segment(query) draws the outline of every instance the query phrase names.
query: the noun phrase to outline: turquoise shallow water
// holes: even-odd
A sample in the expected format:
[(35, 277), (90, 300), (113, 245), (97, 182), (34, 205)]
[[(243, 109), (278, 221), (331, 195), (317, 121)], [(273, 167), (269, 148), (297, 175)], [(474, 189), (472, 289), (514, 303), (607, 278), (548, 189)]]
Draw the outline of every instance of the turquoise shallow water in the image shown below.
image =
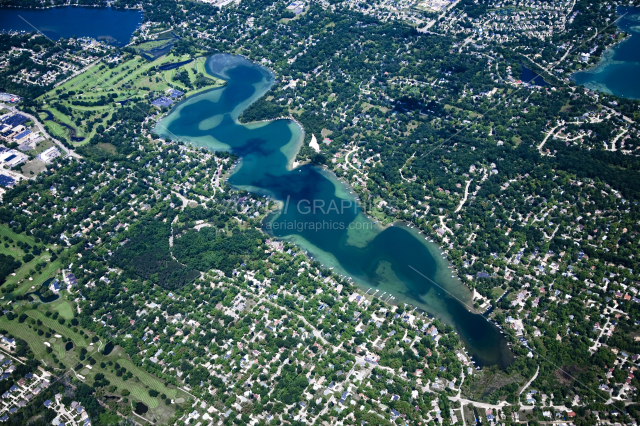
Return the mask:
[(640, 8), (628, 7), (618, 7), (617, 12), (622, 18), (616, 23), (619, 29), (628, 33), (630, 37), (613, 47), (605, 51), (598, 65), (590, 70), (576, 73), (570, 77), (573, 81), (590, 89), (628, 98), (640, 99), (640, 50)]
[(282, 202), (282, 209), (268, 217), (263, 224), (265, 231), (277, 237), (293, 241), (326, 266), (352, 278), (359, 285), (395, 295), (397, 303), (409, 303), (454, 326), (477, 364), (506, 366), (512, 361), (512, 354), (497, 328), (481, 316), (468, 311), (471, 298), (468, 288), (452, 277), (446, 261), (440, 256), (438, 246), (428, 243), (412, 229), (399, 225), (383, 228), (375, 224), (363, 214), (348, 187), (339, 182), (333, 174), (311, 165), (290, 168), (303, 136), (300, 128), (295, 122), (285, 119), (259, 123), (241, 124), (236, 120), (240, 112), (267, 90), (274, 82), (272, 74), (264, 68), (241, 57), (228, 55), (216, 55), (207, 60), (208, 73), (228, 81), (227, 86), (193, 96), (177, 105), (169, 115), (158, 123), (155, 130), (160, 135), (216, 150), (229, 150), (241, 156), (241, 162), (229, 180), (233, 186), (265, 194)]
[(64, 6), (45, 9), (28, 9), (0, 7), (0, 30), (7, 30), (33, 32), (37, 30), (53, 40), (75, 36), (80, 37), (89, 37), (106, 41), (113, 45), (122, 46), (128, 44), (132, 34), (142, 22), (143, 15), (141, 11), (127, 10), (118, 10), (110, 8), (101, 8)]

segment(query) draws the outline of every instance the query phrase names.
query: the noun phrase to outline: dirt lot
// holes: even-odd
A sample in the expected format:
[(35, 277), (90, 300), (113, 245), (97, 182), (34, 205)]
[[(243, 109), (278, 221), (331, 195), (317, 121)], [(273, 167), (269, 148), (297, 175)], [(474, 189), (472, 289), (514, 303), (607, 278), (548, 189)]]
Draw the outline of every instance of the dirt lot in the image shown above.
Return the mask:
[(28, 178), (38, 174), (43, 171), (46, 170), (46, 166), (44, 162), (40, 160), (35, 159), (25, 163), (22, 167), (22, 174)]

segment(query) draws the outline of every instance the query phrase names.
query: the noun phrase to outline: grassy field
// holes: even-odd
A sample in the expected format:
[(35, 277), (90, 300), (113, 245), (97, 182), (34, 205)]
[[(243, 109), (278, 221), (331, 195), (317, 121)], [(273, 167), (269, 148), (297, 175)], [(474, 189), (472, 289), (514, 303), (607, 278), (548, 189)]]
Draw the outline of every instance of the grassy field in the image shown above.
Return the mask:
[(46, 357), (46, 348), (45, 348), (43, 336), (38, 336), (37, 332), (31, 329), (24, 323), (20, 324), (16, 320), (8, 321), (5, 315), (0, 318), (0, 328), (7, 330), (9, 333), (26, 341), (31, 349), (35, 353), (36, 358), (41, 359)]
[(30, 317), (36, 320), (40, 319), (45, 327), (52, 328), (57, 334), (63, 335), (72, 340), (75, 346), (82, 348), (82, 347), (86, 348), (88, 344), (84, 337), (77, 333), (72, 330), (65, 325), (60, 324), (57, 320), (53, 320), (52, 318), (45, 316), (45, 314), (38, 310), (29, 310), (25, 313)]
[[(7, 277), (6, 281), (3, 285), (3, 289), (10, 285), (17, 287), (10, 294), (4, 296), (10, 299), (12, 295), (23, 294), (32, 291), (40, 287), (44, 281), (55, 275), (61, 266), (59, 258), (49, 263), (51, 256), (50, 251), (42, 250), (41, 254), (36, 256), (30, 261), (24, 264), (11, 275)], [(16, 245), (18, 241), (43, 248), (51, 248), (54, 246), (47, 246), (41, 243), (36, 243), (34, 238), (23, 234), (17, 234), (11, 230), (8, 226), (0, 224), (0, 253), (11, 255), (18, 260), (22, 260), (26, 253)], [(45, 262), (45, 266), (38, 271), (36, 269), (36, 265), (41, 262)], [(5, 240), (5, 237), (12, 239), (14, 243)]]
[[(0, 317), (0, 327), (15, 337), (25, 340), (37, 358), (43, 361), (45, 365), (60, 368), (59, 362), (68, 370), (81, 363), (84, 367), (79, 371), (84, 381), (92, 386), (96, 373), (103, 373), (105, 377), (116, 389), (108, 392), (115, 395), (121, 395), (122, 390), (128, 390), (131, 394), (127, 397), (134, 403), (140, 400), (151, 409), (144, 417), (154, 422), (165, 423), (175, 414), (176, 405), (166, 405), (160, 397), (152, 397), (148, 394), (150, 389), (166, 395), (168, 399), (182, 398), (188, 401), (189, 395), (173, 386), (167, 387), (164, 382), (133, 363), (121, 347), (116, 346), (107, 357), (98, 350), (99, 343), (89, 345), (93, 332), (87, 332), (85, 337), (66, 325), (62, 325), (58, 321), (46, 316), (45, 312), (57, 312), (66, 319), (73, 317), (73, 306), (71, 301), (75, 296), (62, 292), (60, 300), (47, 304), (15, 306), (14, 311), (17, 315), (27, 313), (27, 320), (21, 323), (16, 319), (9, 321), (6, 316)], [(115, 362), (124, 368), (134, 376), (126, 380), (116, 375)], [(80, 348), (87, 348), (88, 355), (96, 361), (93, 366), (86, 360), (80, 360)], [(67, 352), (65, 340), (73, 341), (74, 347)], [(52, 353), (47, 353), (46, 341), (51, 345)], [(55, 330), (52, 336), (46, 337), (49, 329)], [(42, 322), (41, 326), (37, 326), (37, 320)], [(38, 330), (45, 334), (38, 336)], [(103, 362), (106, 368), (100, 367)], [(56, 333), (62, 337), (55, 337)]]
[[(114, 108), (118, 108), (118, 103), (127, 100), (142, 100), (149, 95), (153, 98), (161, 96), (170, 88), (180, 89), (188, 95), (214, 87), (222, 86), (223, 82), (209, 77), (209, 85), (196, 89), (194, 84), (199, 77), (205, 76), (205, 58), (199, 58), (177, 69), (162, 71), (156, 69), (160, 65), (188, 60), (188, 56), (179, 57), (169, 54), (150, 62), (139, 56), (133, 56), (111, 68), (105, 63), (98, 63), (88, 70), (45, 94), (41, 98), (45, 103), (44, 108), (52, 113), (55, 121), (46, 121), (45, 125), (52, 135), (67, 138), (71, 135), (69, 129), (61, 125), (61, 122), (75, 129), (77, 137), (86, 137), (85, 141), (73, 144), (85, 144), (94, 136), (99, 125), (106, 126)], [(192, 89), (173, 79), (176, 73), (187, 70)], [(81, 102), (89, 105), (72, 105)], [(162, 43), (167, 41), (158, 41), (150, 43)]]
[(35, 157), (40, 154), (40, 153), (53, 146), (57, 146), (55, 143), (47, 139), (41, 142), (33, 149), (28, 152), (32, 157)]
[(153, 40), (133, 46), (136, 52), (141, 55), (145, 55), (146, 57), (153, 58), (158, 56), (170, 49), (172, 45), (179, 39), (171, 37), (172, 38), (166, 38), (155, 40)]
[(65, 319), (69, 320), (74, 318), (74, 314), (73, 309), (71, 303), (63, 299), (58, 299), (50, 304), (50, 308), (55, 311), (59, 312), (60, 316)]
[(0, 224), (0, 237), (8, 237), (16, 241), (20, 241), (32, 245), (36, 244), (34, 238), (23, 234), (18, 234), (11, 230), (8, 226)]
[(21, 169), (23, 174), (26, 176), (30, 176), (34, 174), (36, 175), (40, 173), (46, 169), (46, 164), (42, 161), (35, 159), (24, 164)]

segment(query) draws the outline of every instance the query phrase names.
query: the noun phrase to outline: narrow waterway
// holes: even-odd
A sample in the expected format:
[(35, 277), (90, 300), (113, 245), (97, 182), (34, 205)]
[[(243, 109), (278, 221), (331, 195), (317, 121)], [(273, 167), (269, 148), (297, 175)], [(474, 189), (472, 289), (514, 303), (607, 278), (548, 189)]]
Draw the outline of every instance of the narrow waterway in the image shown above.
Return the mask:
[(226, 86), (195, 95), (178, 104), (156, 127), (155, 131), (163, 136), (216, 150), (228, 150), (240, 156), (241, 162), (228, 182), (235, 187), (261, 193), (283, 202), (282, 209), (268, 217), (263, 224), (264, 230), (274, 236), (294, 242), (325, 266), (351, 278), (362, 287), (378, 290), (378, 294), (394, 295), (396, 303), (408, 303), (454, 326), (477, 364), (505, 367), (512, 361), (513, 356), (499, 330), (482, 316), (470, 312), (471, 294), (467, 287), (453, 276), (437, 245), (428, 243), (423, 236), (405, 226), (397, 225), (384, 228), (374, 223), (364, 214), (348, 188), (331, 173), (311, 165), (293, 168), (292, 164), (303, 137), (301, 128), (293, 120), (282, 119), (266, 122), (241, 124), (236, 120), (244, 109), (268, 90), (274, 82), (273, 75), (266, 69), (241, 57), (228, 55), (215, 55), (207, 60), (207, 71), (213, 76), (227, 80)]

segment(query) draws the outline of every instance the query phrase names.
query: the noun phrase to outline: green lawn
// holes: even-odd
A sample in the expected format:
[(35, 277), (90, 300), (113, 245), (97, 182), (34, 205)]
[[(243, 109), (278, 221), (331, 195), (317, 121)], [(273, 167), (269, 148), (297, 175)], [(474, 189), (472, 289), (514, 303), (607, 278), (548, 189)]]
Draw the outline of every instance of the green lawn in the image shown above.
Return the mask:
[(9, 237), (15, 241), (19, 241), (27, 243), (31, 245), (35, 245), (36, 243), (34, 238), (23, 234), (19, 234), (15, 233), (12, 229), (7, 226), (3, 224), (0, 224), (0, 237)]
[(52, 329), (57, 333), (71, 339), (76, 347), (87, 347), (88, 345), (84, 337), (64, 325), (61, 325), (58, 321), (44, 315), (45, 314), (37, 310), (30, 310), (26, 312), (29, 317), (36, 319), (40, 319), (45, 326)]
[(44, 336), (38, 336), (36, 330), (30, 329), (26, 323), (20, 323), (16, 320), (11, 321), (7, 320), (6, 316), (2, 316), (0, 319), (0, 328), (7, 330), (11, 334), (15, 337), (17, 337), (26, 341), (36, 357), (40, 359), (46, 356), (46, 349), (44, 343)]
[[(87, 347), (86, 339), (65, 326), (61, 325), (55, 320), (45, 316), (41, 310), (71, 311), (71, 305), (67, 300), (62, 299), (51, 304), (41, 305), (37, 308), (24, 311), (18, 310), (18, 314), (24, 312), (30, 317), (23, 323), (19, 323), (17, 319), (9, 321), (6, 316), (0, 317), (0, 327), (15, 337), (23, 339), (27, 342), (37, 358), (42, 360), (48, 365), (52, 365), (53, 359), (52, 355), (56, 355), (58, 361), (64, 364), (66, 368), (71, 368), (80, 362), (84, 365), (88, 365), (87, 360), (80, 360), (79, 355), (81, 347)], [(85, 377), (84, 381), (88, 384), (93, 384), (94, 378), (97, 373), (103, 373), (108, 381), (118, 388), (117, 393), (124, 389), (130, 391), (130, 398), (135, 401), (141, 401), (153, 410), (153, 414), (167, 420), (175, 413), (175, 405), (166, 406), (159, 397), (151, 397), (148, 392), (151, 388), (164, 395), (169, 399), (184, 398), (185, 400), (189, 398), (187, 394), (175, 388), (167, 388), (162, 381), (131, 362), (121, 348), (116, 347), (110, 355), (106, 356), (96, 350), (89, 351), (89, 355), (97, 361), (90, 369), (84, 368), (81, 374)], [(70, 339), (75, 344), (73, 349), (66, 351), (64, 341), (57, 337), (51, 345), (53, 353), (48, 355), (44, 342), (55, 339), (38, 336), (36, 326), (30, 327), (31, 318), (35, 320), (40, 319), (43, 324), (40, 329), (46, 332), (49, 327), (56, 333)], [(116, 375), (114, 365), (108, 366), (104, 369), (100, 368), (100, 362), (110, 362), (118, 363), (134, 376), (126, 381)]]
[[(18, 284), (18, 288), (11, 293), (20, 295), (37, 290), (47, 279), (56, 275), (61, 266), (60, 260), (57, 259), (53, 262), (48, 262), (44, 268), (34, 274), (30, 274), (30, 270), (35, 267), (38, 262), (44, 261), (50, 257), (49, 252), (43, 252), (41, 255), (35, 258), (27, 264), (23, 264), (16, 272), (16, 276), (9, 276), (6, 281), (6, 284)], [(32, 277), (32, 281), (28, 279)]]
[(57, 353), (58, 358), (62, 361), (64, 361), (66, 357), (66, 352), (62, 344), (54, 343), (56, 344), (53, 344), (54, 351)]
[[(57, 258), (54, 262), (46, 262), (51, 258), (50, 253), (46, 250), (27, 263), (25, 263), (12, 275), (8, 276), (4, 285), (16, 284), (18, 287), (14, 290), (12, 294), (24, 294), (40, 287), (45, 280), (55, 275), (57, 271), (61, 266), (60, 262)], [(0, 237), (3, 237), (0, 246), (0, 253), (11, 255), (18, 260), (22, 260), (25, 254), (25, 252), (14, 244), (18, 241), (26, 243), (32, 246), (36, 246), (47, 247), (42, 244), (36, 243), (33, 237), (22, 234), (17, 234), (8, 227), (4, 225), (0, 225)], [(36, 265), (43, 261), (48, 263), (39, 271), (36, 271)], [(14, 243), (9, 243), (3, 239), (5, 236), (14, 240)], [(31, 274), (31, 269), (36, 272)], [(6, 243), (9, 247), (4, 247)]]
[(69, 130), (55, 122), (51, 121), (45, 121), (44, 124), (49, 134), (58, 139), (65, 138), (69, 138)]
[(51, 141), (47, 139), (39, 143), (35, 149), (29, 151), (28, 153), (34, 157), (36, 156), (47, 149), (53, 146), (57, 146), (56, 144)]
[[(151, 76), (145, 75), (149, 70), (165, 63), (183, 61), (190, 57), (184, 56), (179, 57), (169, 54), (150, 62), (139, 56), (119, 64), (112, 69), (102, 63), (98, 63), (88, 70), (39, 98), (47, 102), (45, 109), (50, 110), (57, 122), (48, 121), (44, 123), (52, 135), (60, 137), (69, 136), (69, 131), (58, 123), (65, 123), (76, 129), (78, 136), (85, 136), (85, 141), (73, 145), (79, 145), (86, 144), (95, 135), (97, 126), (101, 124), (105, 126), (110, 116), (102, 117), (103, 112), (113, 111), (115, 107), (112, 103), (102, 106), (88, 106), (72, 105), (72, 101), (80, 100), (87, 102), (95, 102), (103, 96), (109, 96), (108, 102), (116, 102), (134, 97), (143, 98), (150, 92), (155, 92), (157, 97), (171, 87), (177, 88), (185, 92), (187, 96), (214, 87), (222, 86), (222, 81), (209, 77), (213, 81), (211, 86), (193, 90), (189, 90), (178, 82), (173, 81), (173, 77), (178, 70), (171, 70), (159, 72)], [(191, 83), (195, 82), (198, 74), (205, 74), (206, 58), (199, 58), (179, 69), (188, 71)], [(65, 115), (51, 106), (58, 101), (71, 111), (70, 115)], [(61, 99), (58, 93), (73, 90), (76, 94), (66, 99)], [(94, 124), (93, 128), (89, 132), (87, 124), (91, 120)], [(75, 123), (77, 118), (81, 119), (80, 126)], [(88, 112), (88, 116), (83, 115)]]
[[(24, 252), (18, 247), (9, 243), (7, 243), (3, 241), (0, 245), (0, 253), (3, 254), (12, 256), (18, 260), (19, 260), (24, 256)], [(6, 243), (8, 247), (5, 247), (5, 243)]]
[(62, 299), (58, 299), (58, 300), (51, 303), (50, 307), (55, 311), (59, 312), (60, 316), (65, 319), (69, 320), (74, 318), (74, 313), (70, 302)]
[(132, 362), (127, 359), (119, 359), (118, 363), (132, 373), (134, 377), (138, 377), (144, 385), (161, 393), (165, 393), (168, 397), (173, 399), (176, 397), (177, 391), (176, 389), (169, 389), (164, 386), (163, 382), (156, 378), (151, 375), (141, 368), (136, 366)]

